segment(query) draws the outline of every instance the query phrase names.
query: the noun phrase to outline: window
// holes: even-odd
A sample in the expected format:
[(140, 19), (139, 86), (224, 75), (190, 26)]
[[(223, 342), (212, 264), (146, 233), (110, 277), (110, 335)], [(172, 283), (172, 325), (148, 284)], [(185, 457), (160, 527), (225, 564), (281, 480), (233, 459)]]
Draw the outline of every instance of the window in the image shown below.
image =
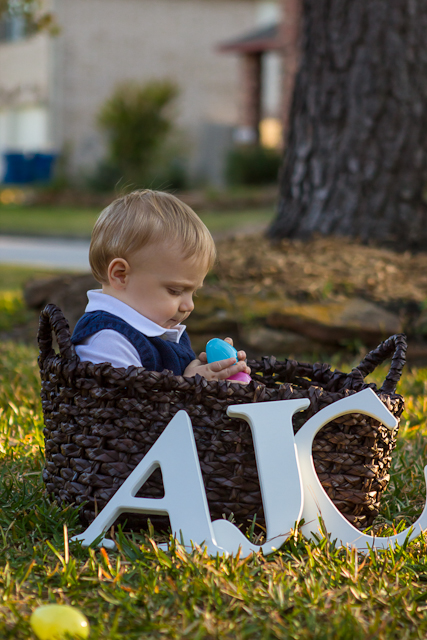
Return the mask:
[(22, 11), (15, 10), (15, 11), (5, 12), (0, 18), (0, 42), (14, 42), (23, 39), (35, 31), (30, 16)]

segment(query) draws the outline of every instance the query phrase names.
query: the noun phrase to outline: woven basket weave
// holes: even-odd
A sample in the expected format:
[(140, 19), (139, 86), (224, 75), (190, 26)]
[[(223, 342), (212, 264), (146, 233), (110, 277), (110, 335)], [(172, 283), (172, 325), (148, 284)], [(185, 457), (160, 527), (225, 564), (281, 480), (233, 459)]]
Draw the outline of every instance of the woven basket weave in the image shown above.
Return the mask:
[[(216, 519), (233, 514), (237, 523), (246, 523), (256, 515), (258, 523), (263, 523), (262, 503), (250, 429), (244, 421), (226, 416), (226, 408), (232, 404), (299, 398), (309, 398), (309, 409), (294, 415), (295, 433), (309, 417), (331, 403), (368, 387), (372, 388), (391, 412), (399, 419), (404, 406), (402, 397), (394, 393), (405, 362), (406, 342), (404, 335), (392, 336), (367, 355), (360, 365), (348, 373), (333, 371), (325, 364), (304, 364), (292, 360), (278, 361), (273, 357), (250, 362), (253, 381), (246, 386), (226, 381), (208, 381), (200, 376), (185, 378), (166, 371), (159, 373), (135, 367), (123, 369), (80, 361), (71, 342), (68, 324), (60, 309), (50, 303), (41, 313), (38, 339), (40, 350), (39, 363), (41, 376), (46, 460), (43, 475), (47, 491), (61, 503), (81, 505), (80, 516), (84, 523), (91, 522), (151, 447), (175, 414), (183, 408), (191, 418), (211, 515)], [(337, 508), (357, 527), (363, 528), (371, 524), (378, 512), (381, 496), (388, 484), (392, 450), (395, 446), (397, 429), (393, 432), (369, 417), (358, 414), (344, 416), (325, 426), (316, 437), (313, 446), (313, 457), (320, 481)], [(390, 356), (392, 360), (389, 372), (381, 388), (364, 382), (365, 377)], [(164, 495), (160, 470), (156, 470), (138, 495), (157, 497)], [(146, 517), (132, 516), (128, 519), (133, 527), (146, 524)], [(59, 355), (52, 348), (52, 331), (59, 347)]]

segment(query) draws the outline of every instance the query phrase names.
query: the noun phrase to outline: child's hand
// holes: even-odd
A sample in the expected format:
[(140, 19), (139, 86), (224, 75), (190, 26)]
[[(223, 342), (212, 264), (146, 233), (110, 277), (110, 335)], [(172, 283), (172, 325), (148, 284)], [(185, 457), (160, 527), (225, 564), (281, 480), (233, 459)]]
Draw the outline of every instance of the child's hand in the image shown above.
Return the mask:
[[(238, 362), (236, 363), (234, 358), (229, 358), (211, 363), (207, 363), (207, 359), (206, 352), (201, 352), (196, 360), (193, 361), (188, 365), (183, 374), (184, 376), (191, 377), (197, 373), (209, 380), (223, 380), (236, 373), (242, 371), (250, 376), (251, 370), (246, 364), (246, 353), (243, 351), (238, 351)], [(233, 341), (230, 337), (224, 340), (233, 346)]]
[[(238, 361), (246, 361), (246, 355), (245, 351), (241, 350), (237, 352)], [(201, 352), (198, 357), (199, 360), (204, 363), (207, 363), (207, 359), (206, 352)], [(233, 346), (233, 339), (229, 337), (228, 337), (223, 340)], [(247, 368), (249, 370), (242, 370), (246, 373), (250, 374), (250, 370), (251, 369)], [(233, 371), (233, 373), (237, 373), (237, 369)]]
[[(184, 371), (183, 376), (192, 377), (197, 373), (209, 380), (223, 380), (240, 371), (250, 374), (250, 369), (244, 361), (240, 360), (236, 363), (235, 358), (232, 357), (227, 359), (222, 360), (211, 363), (207, 363), (205, 358), (203, 359), (198, 358), (190, 363)], [(203, 356), (203, 353), (199, 355)]]

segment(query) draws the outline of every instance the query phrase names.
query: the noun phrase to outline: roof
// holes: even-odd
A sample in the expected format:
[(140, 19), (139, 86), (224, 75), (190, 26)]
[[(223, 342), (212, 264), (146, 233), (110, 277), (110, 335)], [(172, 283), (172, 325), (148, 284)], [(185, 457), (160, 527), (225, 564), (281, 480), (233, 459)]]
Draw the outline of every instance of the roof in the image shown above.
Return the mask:
[(252, 53), (260, 53), (265, 51), (281, 49), (283, 46), (281, 35), (281, 25), (276, 23), (271, 25), (256, 29), (236, 39), (219, 44), (217, 49), (221, 52)]

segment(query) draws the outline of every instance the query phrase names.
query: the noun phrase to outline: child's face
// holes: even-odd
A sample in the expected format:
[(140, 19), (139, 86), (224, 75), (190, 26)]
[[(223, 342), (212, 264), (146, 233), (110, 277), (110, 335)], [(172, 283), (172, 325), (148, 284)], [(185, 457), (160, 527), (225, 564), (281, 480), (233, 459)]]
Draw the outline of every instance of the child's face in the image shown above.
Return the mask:
[(147, 246), (132, 254), (128, 261), (129, 271), (119, 296), (121, 300), (146, 317), (166, 329), (171, 328), (180, 323), (184, 322), (194, 308), (193, 297), (195, 291), (201, 287), (206, 274), (206, 266), (200, 258), (184, 258), (179, 244), (172, 244), (164, 242)]

